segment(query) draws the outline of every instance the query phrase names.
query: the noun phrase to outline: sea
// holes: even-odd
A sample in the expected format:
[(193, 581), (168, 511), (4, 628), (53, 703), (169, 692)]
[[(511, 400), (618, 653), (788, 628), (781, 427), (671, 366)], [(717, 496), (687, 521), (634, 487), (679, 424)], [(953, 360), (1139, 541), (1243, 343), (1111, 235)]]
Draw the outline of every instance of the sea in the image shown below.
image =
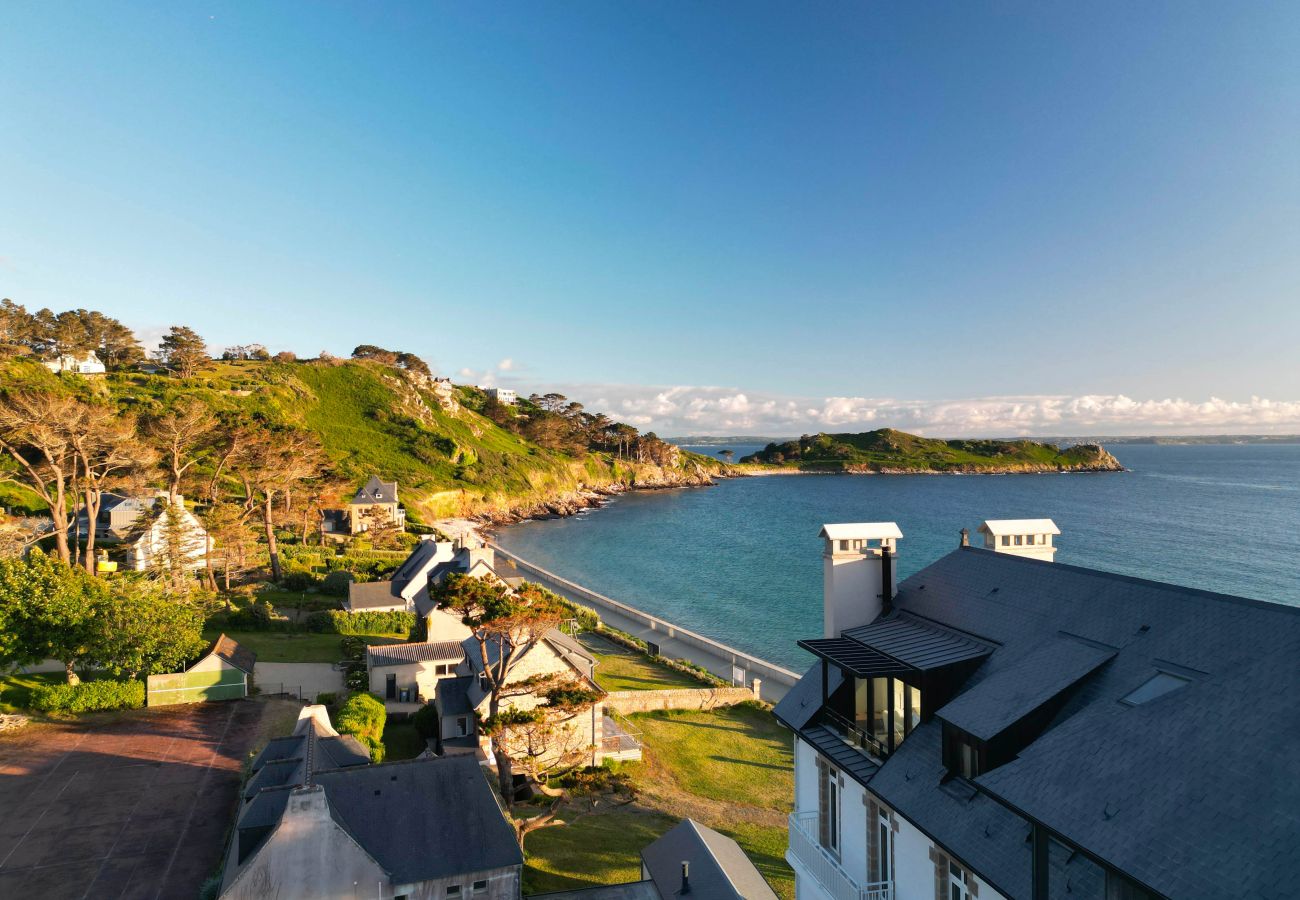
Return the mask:
[[(1061, 529), (1055, 561), (1279, 603), (1300, 605), (1300, 445), (1234, 444), (1160, 445), (1138, 444), (1108, 447), (1129, 471), (1085, 474), (864, 476), (844, 475), (790, 475), (728, 479), (712, 487), (630, 493), (572, 517), (526, 522), (498, 530), (496, 538), (504, 548), (589, 588), (782, 665), (802, 669), (810, 658), (794, 644), (797, 638), (821, 635), (821, 525), (836, 522), (895, 521), (904, 535), (897, 548), (900, 580), (958, 546), (960, 528), (968, 527), (976, 544), (978, 523), (987, 518), (1052, 518)], [(758, 447), (733, 446), (737, 459)], [(717, 454), (718, 447), (691, 447), (699, 453)]]

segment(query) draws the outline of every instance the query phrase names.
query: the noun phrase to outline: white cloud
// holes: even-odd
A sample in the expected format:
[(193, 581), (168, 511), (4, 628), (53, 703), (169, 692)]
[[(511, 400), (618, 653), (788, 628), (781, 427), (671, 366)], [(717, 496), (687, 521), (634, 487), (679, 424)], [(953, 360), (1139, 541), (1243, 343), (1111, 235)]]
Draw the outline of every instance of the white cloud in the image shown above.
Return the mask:
[(500, 372), (507, 372), (513, 370), (515, 367), (515, 361), (511, 358), (505, 358), (500, 361), (497, 366), (497, 370)]
[(935, 436), (953, 437), (968, 436), (1234, 433), (1300, 432), (1300, 401), (1274, 400), (1258, 397), (1236, 402), (1214, 397), (1202, 400), (1175, 398), (1139, 400), (1125, 395), (1027, 395), (935, 400), (912, 400), (887, 397), (792, 397), (713, 386), (653, 386), (569, 384), (550, 387), (611, 416), (662, 434), (743, 434), (789, 436), (821, 430), (850, 431), (889, 427)]

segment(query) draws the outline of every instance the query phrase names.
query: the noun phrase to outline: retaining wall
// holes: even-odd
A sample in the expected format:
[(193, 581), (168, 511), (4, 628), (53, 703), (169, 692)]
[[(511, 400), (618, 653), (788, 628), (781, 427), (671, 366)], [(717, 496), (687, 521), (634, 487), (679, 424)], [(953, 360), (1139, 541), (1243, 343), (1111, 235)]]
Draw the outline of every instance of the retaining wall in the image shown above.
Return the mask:
[(756, 699), (755, 691), (742, 687), (721, 687), (717, 688), (618, 691), (609, 693), (603, 702), (606, 708), (623, 715), (649, 711), (675, 709), (710, 710), (719, 707)]
[(764, 700), (775, 701), (799, 680), (799, 674), (709, 638), (590, 590), (525, 560), (491, 542), (493, 550), (545, 585), (564, 594), (577, 602), (593, 607), (599, 613), (611, 612), (642, 627), (632, 631), (639, 639), (657, 642), (664, 638), (678, 642), (698, 652), (689, 657), (725, 680), (733, 680), (733, 667), (744, 670), (747, 683), (757, 678), (763, 682)]

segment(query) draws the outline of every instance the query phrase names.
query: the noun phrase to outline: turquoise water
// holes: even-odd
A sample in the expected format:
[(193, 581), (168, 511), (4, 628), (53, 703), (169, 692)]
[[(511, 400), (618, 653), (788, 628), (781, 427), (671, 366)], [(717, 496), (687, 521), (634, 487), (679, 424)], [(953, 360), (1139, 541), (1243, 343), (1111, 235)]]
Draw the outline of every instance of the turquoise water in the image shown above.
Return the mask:
[(793, 640), (821, 633), (820, 525), (827, 522), (896, 520), (905, 536), (899, 546), (899, 574), (903, 578), (957, 546), (960, 527), (975, 529), (984, 518), (1052, 517), (1061, 528), (1056, 561), (1300, 606), (1300, 445), (1135, 445), (1112, 448), (1130, 472), (1074, 475), (964, 476), (782, 476), (728, 480), (714, 487), (631, 494), (572, 518), (524, 523), (501, 530), (497, 536), (505, 548), (595, 590), (779, 663), (799, 666), (807, 660)]

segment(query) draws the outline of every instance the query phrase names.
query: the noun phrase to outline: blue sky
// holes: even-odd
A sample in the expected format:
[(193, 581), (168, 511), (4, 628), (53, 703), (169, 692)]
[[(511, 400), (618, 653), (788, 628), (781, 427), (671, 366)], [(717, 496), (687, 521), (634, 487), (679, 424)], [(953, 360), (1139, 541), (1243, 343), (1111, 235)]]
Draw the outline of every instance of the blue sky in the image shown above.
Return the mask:
[(5, 4), (0, 23), (0, 294), (31, 306), (103, 308), (149, 335), (176, 321), (194, 326), (216, 346), (253, 341), (310, 355), (370, 342), (418, 353), (457, 378), (537, 389), (555, 387), (661, 431), (776, 430), (891, 424), (955, 433), (1186, 430), (1300, 430), (1300, 66), (1300, 5), (1292, 3), (696, 3), (342, 4), (178, 2), (154, 4)]

